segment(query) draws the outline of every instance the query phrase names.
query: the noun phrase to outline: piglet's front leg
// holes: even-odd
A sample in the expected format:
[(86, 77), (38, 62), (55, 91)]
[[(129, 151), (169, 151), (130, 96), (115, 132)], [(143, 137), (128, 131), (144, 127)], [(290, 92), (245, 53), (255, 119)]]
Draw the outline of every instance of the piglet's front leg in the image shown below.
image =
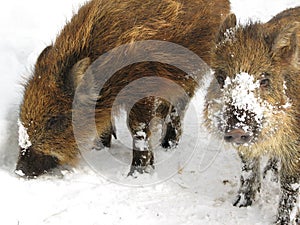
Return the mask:
[(299, 195), (300, 179), (297, 177), (285, 175), (284, 172), (281, 172), (281, 198), (279, 204), (277, 219), (276, 223), (274, 224), (281, 225), (298, 225), (300, 224), (299, 205)]
[(133, 156), (132, 163), (130, 171), (128, 175), (132, 175), (136, 172), (141, 173), (141, 174), (146, 172), (147, 173), (149, 169), (154, 168), (153, 163), (154, 165), (154, 158), (153, 153), (149, 147), (149, 138), (147, 137), (145, 132), (141, 131), (136, 133), (138, 133), (139, 134), (133, 136)]
[(239, 207), (246, 207), (252, 205), (252, 204), (255, 199), (256, 194), (260, 189), (260, 180), (259, 159), (256, 158), (252, 159), (247, 159), (240, 155), (240, 157), (242, 161), (242, 170), (240, 180), (240, 188), (236, 199), (233, 205)]

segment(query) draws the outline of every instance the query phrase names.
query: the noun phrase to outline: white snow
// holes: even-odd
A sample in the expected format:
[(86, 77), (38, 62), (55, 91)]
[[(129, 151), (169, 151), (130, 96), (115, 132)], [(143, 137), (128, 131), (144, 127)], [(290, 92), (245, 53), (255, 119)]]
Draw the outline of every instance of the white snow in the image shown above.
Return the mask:
[[(283, 81), (283, 92), (282, 94), (285, 98), (285, 105), (272, 105), (265, 100), (262, 99), (260, 95), (260, 80), (255, 80), (254, 76), (244, 72), (241, 73), (237, 74), (232, 78), (226, 77), (223, 88), (221, 89), (219, 97), (212, 100), (215, 103), (220, 105), (221, 107), (216, 108), (212, 107), (209, 108), (209, 118), (211, 121), (213, 126), (218, 129), (222, 127), (222, 130), (228, 129), (228, 115), (224, 112), (228, 111), (234, 115), (237, 120), (234, 128), (240, 128), (247, 132), (252, 133), (253, 128), (248, 125), (246, 120), (252, 115), (258, 129), (262, 129), (266, 126), (268, 126), (268, 118), (277, 113), (284, 113), (284, 109), (290, 108), (292, 104), (290, 100), (286, 95), (286, 85)], [(277, 129), (277, 125), (270, 128), (275, 131)], [(244, 146), (248, 146), (247, 142)]]
[(299, 189), (300, 185), (299, 183), (294, 183), (292, 184), (291, 185), (292, 189), (295, 190)]
[(30, 140), (29, 136), (27, 132), (27, 127), (26, 129), (20, 120), (18, 120), (19, 132), (18, 131), (19, 142), (19, 146), (24, 150), (28, 149), (32, 144)]
[[(292, 104), (291, 100), (287, 97), (286, 98), (286, 103), (285, 104), (281, 106), (281, 108), (286, 109), (291, 107), (292, 105)], [(283, 93), (285, 97), (286, 95), (286, 89), (287, 91), (286, 81), (284, 81), (283, 86)]]
[(23, 177), (25, 176), (25, 173), (21, 170), (15, 170), (15, 173), (20, 176)]
[[(222, 102), (229, 105), (234, 107), (237, 110), (233, 112), (236, 113), (236, 117), (239, 121), (245, 131), (248, 131), (248, 125), (244, 124), (246, 117), (246, 111), (253, 113), (255, 117), (256, 122), (261, 126), (261, 120), (264, 116), (264, 112), (272, 107), (267, 103), (261, 100), (260, 96), (256, 96), (255, 93), (260, 86), (260, 81), (258, 80), (255, 81), (253, 76), (247, 73), (243, 72), (238, 74), (232, 79), (228, 77), (226, 78), (223, 90), (222, 91), (224, 95), (224, 99)], [(240, 110), (245, 114), (240, 115)]]
[[(22, 77), (28, 78), (32, 67), (39, 53), (54, 40), (57, 33), (83, 0), (57, 0), (47, 1), (29, 0), (23, 1), (11, 0), (2, 2), (0, 10), (0, 50), (1, 73), (0, 92), (0, 104), (2, 109), (0, 113), (0, 177), (1, 181), (0, 196), (1, 201), (0, 208), (1, 215), (0, 224), (11, 225), (75, 224), (112, 225), (135, 225), (139, 224), (150, 225), (154, 224), (191, 225), (199, 224), (214, 225), (261, 225), (270, 224), (274, 221), (278, 202), (278, 185), (268, 181), (263, 182), (261, 194), (252, 207), (242, 208), (233, 207), (232, 203), (237, 195), (240, 171), (240, 164), (236, 152), (231, 150), (224, 151), (219, 142), (208, 135), (204, 128), (199, 126), (201, 119), (198, 114), (202, 109), (203, 97), (205, 93), (200, 91), (192, 102), (184, 122), (184, 134), (179, 146), (174, 152), (164, 152), (161, 148), (156, 151), (156, 159), (159, 164), (155, 169), (154, 174), (146, 174), (135, 179), (126, 176), (129, 170), (127, 164), (131, 158), (129, 148), (123, 146), (131, 146), (131, 141), (129, 133), (124, 123), (116, 124), (118, 134), (118, 141), (114, 140), (112, 147), (112, 156), (124, 164), (121, 169), (115, 170), (109, 167), (110, 163), (100, 159), (99, 164), (108, 164), (107, 176), (103, 176), (90, 168), (83, 160), (77, 168), (63, 168), (62, 172), (32, 180), (26, 180), (18, 177), (13, 173), (18, 155), (18, 136), (17, 113), (22, 91), (21, 83), (25, 82)], [(232, 0), (232, 9), (243, 22), (250, 18), (266, 21), (282, 10), (300, 4), (299, 0)], [(120, 177), (126, 184), (111, 181), (110, 177)], [(171, 172), (166, 175), (161, 172), (169, 168)], [(149, 185), (145, 186), (139, 181), (144, 181)], [(140, 185), (129, 185), (136, 182)], [(25, 146), (30, 144), (26, 141)]]
[(225, 33), (224, 34), (225, 39), (226, 40), (222, 41), (222, 44), (229, 42), (231, 43), (236, 40), (235, 37), (236, 27), (231, 27), (233, 28), (226, 29)]
[(290, 222), (291, 220), (293, 224), (296, 224), (297, 218), (297, 216), (299, 212), (300, 196), (299, 188), (300, 184), (296, 183), (294, 184), (292, 184), (292, 189), (295, 190), (299, 190), (297, 191), (298, 193), (298, 197), (295, 199), (297, 199), (296, 202), (298, 202), (294, 205), (293, 205), (290, 216)]
[(231, 0), (231, 4), (232, 10), (236, 15), (240, 22), (245, 23), (249, 21), (249, 19), (253, 20), (254, 21), (260, 20), (261, 21), (266, 22), (278, 13), (285, 9), (290, 8), (297, 6), (299, 6), (299, 0), (275, 0), (277, 1), (271, 0), (265, 0), (261, 1), (257, 0), (252, 1), (248, 0)]
[(143, 131), (138, 131), (135, 135), (139, 137), (135, 139), (134, 142), (135, 149), (138, 150), (143, 151), (148, 149), (149, 148), (149, 144), (148, 140), (146, 136), (146, 133)]

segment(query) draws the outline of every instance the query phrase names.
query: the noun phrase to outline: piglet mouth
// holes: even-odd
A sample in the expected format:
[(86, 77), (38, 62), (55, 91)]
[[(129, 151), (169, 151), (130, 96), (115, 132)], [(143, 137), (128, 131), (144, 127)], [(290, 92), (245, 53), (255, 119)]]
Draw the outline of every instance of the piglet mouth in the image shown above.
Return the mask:
[(250, 144), (253, 139), (253, 135), (249, 132), (244, 131), (243, 129), (235, 128), (236, 129), (232, 129), (224, 134), (224, 140), (229, 143), (231, 143), (237, 145), (246, 145)]
[(42, 174), (46, 173), (50, 170), (58, 165), (58, 161), (56, 157), (45, 155), (39, 152), (33, 150), (32, 147), (30, 147), (26, 149), (20, 147), (20, 153), (18, 161), (16, 166), (15, 173), (20, 176), (22, 177), (29, 178), (34, 178)]

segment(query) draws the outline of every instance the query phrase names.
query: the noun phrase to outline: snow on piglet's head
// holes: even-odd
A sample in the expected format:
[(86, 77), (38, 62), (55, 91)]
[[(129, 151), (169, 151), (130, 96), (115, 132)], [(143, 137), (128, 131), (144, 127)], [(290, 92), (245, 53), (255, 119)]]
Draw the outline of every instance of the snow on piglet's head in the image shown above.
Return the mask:
[(223, 103), (218, 115), (219, 121), (217, 121), (217, 126), (225, 135), (224, 137), (226, 141), (238, 144), (248, 144), (255, 140), (263, 126), (263, 122), (264, 114), (269, 113), (273, 109), (270, 105), (260, 97), (259, 91), (260, 85), (260, 80), (255, 80), (253, 76), (242, 71), (241, 73), (237, 74), (232, 78), (228, 77), (221, 84), (221, 95), (218, 101)]
[[(215, 78), (208, 89), (208, 93), (206, 97), (207, 106), (205, 111), (207, 120), (206, 121), (209, 128), (216, 133), (220, 134), (222, 139), (235, 145), (240, 149), (243, 147), (252, 147), (258, 144), (270, 145), (274, 146), (278, 144), (282, 133), (291, 125), (291, 114), (293, 106), (292, 98), (289, 94), (290, 90), (291, 81), (286, 79), (287, 71), (294, 66), (286, 63), (286, 59), (281, 57), (283, 49), (278, 49), (278, 42), (282, 43), (280, 39), (278, 40), (273, 36), (269, 36), (259, 23), (250, 23), (247, 25), (236, 25), (236, 18), (232, 15), (227, 18), (222, 26), (216, 40), (216, 46), (213, 50), (212, 55), (212, 68)], [(227, 34), (229, 29), (230, 35)]]

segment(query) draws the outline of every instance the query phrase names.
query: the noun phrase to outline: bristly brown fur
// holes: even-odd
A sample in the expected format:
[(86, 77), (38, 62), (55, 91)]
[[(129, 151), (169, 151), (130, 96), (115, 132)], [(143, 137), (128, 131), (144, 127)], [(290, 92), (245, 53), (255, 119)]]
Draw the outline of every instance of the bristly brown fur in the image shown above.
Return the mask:
[[(116, 0), (92, 0), (81, 7), (78, 12), (64, 27), (53, 44), (45, 49), (37, 60), (33, 76), (26, 85), (23, 101), (20, 110), (20, 121), (26, 128), (32, 144), (30, 150), (46, 155), (52, 156), (58, 159), (58, 164), (76, 164), (78, 152), (73, 133), (71, 121), (72, 117), (72, 104), (76, 87), (89, 64), (108, 51), (123, 44), (131, 43), (142, 40), (162, 40), (175, 43), (187, 48), (202, 58), (206, 63), (210, 64), (210, 50), (213, 45), (213, 39), (222, 19), (229, 13), (229, 0), (186, 0), (182, 1), (172, 0), (147, 0), (143, 1), (137, 0), (122, 1)], [(145, 76), (156, 76), (163, 77), (173, 80), (185, 89), (192, 96), (197, 86), (196, 82), (191, 79), (184, 80), (185, 73), (171, 66), (155, 63), (145, 62), (124, 68), (113, 76), (101, 92), (101, 99), (97, 104), (96, 114), (97, 128), (100, 138), (107, 137), (108, 133), (113, 131), (111, 121), (111, 108), (115, 97), (124, 86), (132, 81)], [(145, 113), (154, 110), (154, 101), (150, 98), (136, 104), (130, 113), (129, 123), (133, 134), (141, 122), (148, 123), (154, 115)], [(169, 110), (167, 102), (162, 104), (161, 111), (164, 117)], [(174, 93), (175, 98), (180, 102), (180, 97)], [(140, 90), (132, 90), (132, 96)], [(151, 83), (146, 87), (151, 88)], [(105, 144), (108, 140), (102, 140)]]
[[(260, 79), (262, 74), (267, 73), (271, 75), (272, 83), (272, 88), (269, 93), (260, 92), (262, 98), (274, 106), (279, 108), (286, 103), (286, 97), (291, 100), (292, 106), (286, 109), (282, 108), (280, 113), (274, 114), (268, 120), (269, 124), (268, 128), (262, 130), (260, 142), (255, 143), (249, 148), (239, 147), (242, 152), (250, 157), (257, 157), (265, 153), (270, 153), (285, 160), (289, 160), (292, 153), (294, 159), (300, 158), (300, 151), (297, 150), (300, 130), (295, 124), (300, 124), (299, 117), (300, 103), (298, 94), (300, 90), (299, 88), (300, 80), (297, 75), (300, 71), (299, 56), (298, 52), (293, 56), (283, 55), (276, 50), (285, 52), (290, 43), (281, 43), (286, 46), (277, 46), (281, 44), (277, 41), (283, 33), (288, 35), (289, 29), (293, 32), (297, 31), (297, 43), (300, 43), (300, 33), (299, 28), (300, 16), (300, 9), (291, 9), (292, 14), (286, 14), (291, 11), (284, 11), (265, 24), (251, 22), (247, 25), (234, 27), (234, 35), (233, 40), (222, 41), (218, 43), (212, 54), (212, 67), (214, 71), (221, 72), (229, 76), (232, 76), (242, 71), (256, 76), (256, 79)], [(210, 89), (207, 99), (217, 99), (219, 86)], [(286, 164), (290, 173), (300, 173), (300, 165), (295, 167), (290, 162)], [(283, 83), (287, 86), (286, 95), (284, 97)], [(275, 127), (279, 127), (276, 132), (270, 132)], [(299, 49), (299, 45), (292, 48)], [(286, 25), (287, 21), (292, 24)], [(288, 52), (283, 54), (289, 54)]]
[[(237, 110), (231, 112), (228, 108), (235, 107), (230, 101), (226, 102), (219, 101), (223, 95), (222, 91), (227, 78), (231, 81), (242, 73), (251, 75), (255, 82), (259, 81), (259, 87), (252, 93), (258, 101), (268, 103), (264, 110), (262, 121), (259, 128), (251, 128), (253, 138), (251, 142), (247, 142), (248, 146), (242, 145), (237, 146), (242, 162), (241, 184), (237, 200), (234, 205), (241, 206), (247, 206), (251, 205), (260, 186), (259, 158), (266, 154), (272, 157), (268, 167), (278, 172), (277, 158), (281, 163), (280, 177), (281, 195), (276, 224), (299, 224), (300, 218), (299, 198), (300, 176), (300, 148), (299, 144), (300, 130), (300, 39), (300, 6), (282, 12), (266, 23), (256, 23), (250, 22), (246, 25), (236, 25), (235, 15), (231, 15), (226, 18), (216, 38), (216, 46), (213, 50), (211, 65), (219, 83), (211, 82), (206, 99), (207, 103), (205, 111), (206, 120), (205, 124), (211, 131), (217, 133), (221, 138), (226, 140), (226, 132), (237, 131), (240, 125), (236, 122)], [(251, 114), (247, 113), (248, 108), (246, 106), (245, 116), (246, 125), (251, 126)], [(216, 112), (228, 116), (216, 119)], [(261, 84), (267, 79), (267, 86)], [(224, 118), (225, 121), (219, 122)], [(219, 125), (225, 123), (225, 126)]]

